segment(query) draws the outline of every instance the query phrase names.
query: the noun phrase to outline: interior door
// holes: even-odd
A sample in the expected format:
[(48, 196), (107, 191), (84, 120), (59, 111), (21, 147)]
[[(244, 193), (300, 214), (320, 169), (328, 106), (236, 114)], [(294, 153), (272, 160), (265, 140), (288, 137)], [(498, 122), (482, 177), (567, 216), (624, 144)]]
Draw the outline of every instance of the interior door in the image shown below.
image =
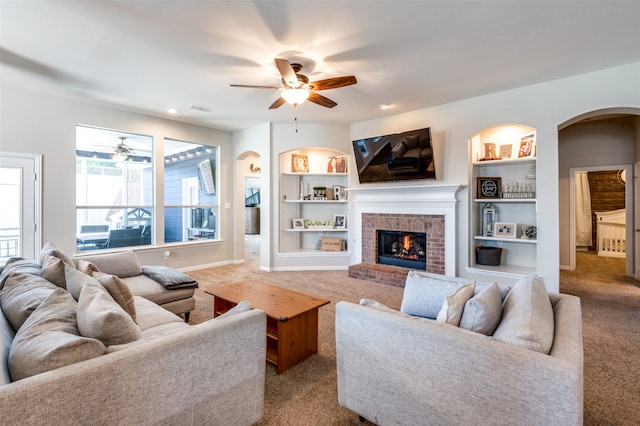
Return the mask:
[(39, 181), (41, 157), (36, 155), (9, 153), (0, 152), (0, 198), (4, 207), (0, 210), (0, 263), (4, 263), (10, 257), (22, 257), (35, 259), (40, 251), (41, 241), (40, 224), (41, 220), (40, 197), (41, 190)]

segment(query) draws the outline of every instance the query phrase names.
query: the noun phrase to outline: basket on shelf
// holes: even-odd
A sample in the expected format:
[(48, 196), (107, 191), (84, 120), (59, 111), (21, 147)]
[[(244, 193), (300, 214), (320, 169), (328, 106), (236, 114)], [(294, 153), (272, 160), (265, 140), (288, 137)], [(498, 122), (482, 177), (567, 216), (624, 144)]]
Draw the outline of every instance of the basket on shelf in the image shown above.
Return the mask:
[(503, 249), (498, 247), (482, 246), (476, 246), (476, 263), (480, 265), (492, 266), (496, 266), (500, 265), (501, 255)]

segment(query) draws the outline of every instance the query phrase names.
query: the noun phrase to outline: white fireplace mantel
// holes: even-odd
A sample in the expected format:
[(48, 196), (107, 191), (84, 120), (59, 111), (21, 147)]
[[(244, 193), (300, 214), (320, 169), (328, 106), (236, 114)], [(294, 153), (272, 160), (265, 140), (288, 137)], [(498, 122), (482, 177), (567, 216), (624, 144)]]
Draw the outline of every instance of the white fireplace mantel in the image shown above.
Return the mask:
[(353, 232), (354, 263), (362, 263), (362, 215), (367, 213), (380, 214), (406, 214), (443, 215), (445, 219), (445, 275), (456, 276), (457, 208), (458, 200), (455, 195), (464, 185), (409, 185), (401, 186), (354, 188), (348, 190), (350, 199), (353, 206), (352, 228)]

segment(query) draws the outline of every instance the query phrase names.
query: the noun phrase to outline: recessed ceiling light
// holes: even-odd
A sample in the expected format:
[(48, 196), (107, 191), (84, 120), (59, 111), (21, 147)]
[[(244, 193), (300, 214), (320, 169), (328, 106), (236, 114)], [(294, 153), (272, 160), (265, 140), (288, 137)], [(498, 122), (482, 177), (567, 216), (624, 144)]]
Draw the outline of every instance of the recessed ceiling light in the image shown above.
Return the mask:
[(170, 108), (168, 111), (168, 113), (174, 115), (172, 114), (177, 114), (178, 110), (177, 112), (177, 109), (173, 108)]
[(391, 104), (390, 104), (382, 103), (384, 104), (379, 104), (379, 108), (383, 110), (387, 109), (391, 107)]

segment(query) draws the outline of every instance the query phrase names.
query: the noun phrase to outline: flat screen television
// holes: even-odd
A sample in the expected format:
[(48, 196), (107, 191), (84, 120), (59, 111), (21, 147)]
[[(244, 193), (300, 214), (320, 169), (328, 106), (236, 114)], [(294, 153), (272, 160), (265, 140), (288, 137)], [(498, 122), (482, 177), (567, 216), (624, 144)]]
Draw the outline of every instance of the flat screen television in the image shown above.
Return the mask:
[(245, 207), (254, 207), (259, 205), (260, 203), (260, 197), (259, 188), (245, 188)]
[(389, 182), (422, 179), (436, 179), (433, 149), (430, 127), (420, 129), (357, 140), (352, 141), (357, 170), (360, 183)]

